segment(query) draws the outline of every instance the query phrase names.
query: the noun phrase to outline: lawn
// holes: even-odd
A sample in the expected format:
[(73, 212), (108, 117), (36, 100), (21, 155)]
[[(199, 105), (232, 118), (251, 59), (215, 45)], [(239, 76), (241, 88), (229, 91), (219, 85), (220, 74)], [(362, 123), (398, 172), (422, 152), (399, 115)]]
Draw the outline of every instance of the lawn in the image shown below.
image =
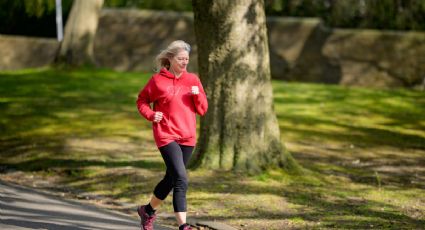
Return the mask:
[[(189, 217), (221, 221), (240, 229), (301, 229), (305, 228), (374, 229), (421, 229), (425, 224), (425, 92), (401, 89), (391, 90), (366, 89), (316, 84), (292, 83), (273, 81), (275, 104), (283, 141), (294, 157), (305, 169), (303, 175), (289, 175), (281, 170), (271, 170), (256, 176), (246, 176), (229, 172), (190, 170), (190, 189), (188, 193)], [(137, 93), (149, 78), (149, 74), (133, 73), (119, 73), (107, 70), (71, 70), (36, 69), (14, 72), (0, 72), (0, 179), (11, 181), (50, 190), (62, 195), (86, 199), (104, 207), (134, 214), (134, 205), (147, 202), (153, 188), (163, 175), (164, 165), (153, 141), (149, 123), (138, 114), (135, 104)], [(169, 197), (160, 211), (160, 223), (173, 224), (171, 199)]]

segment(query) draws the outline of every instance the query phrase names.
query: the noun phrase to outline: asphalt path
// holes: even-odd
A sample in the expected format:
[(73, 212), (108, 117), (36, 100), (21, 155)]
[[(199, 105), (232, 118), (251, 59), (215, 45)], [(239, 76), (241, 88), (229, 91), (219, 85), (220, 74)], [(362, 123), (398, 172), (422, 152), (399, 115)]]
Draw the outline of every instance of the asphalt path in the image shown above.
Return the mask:
[[(133, 217), (119, 213), (101, 209), (94, 206), (68, 200), (48, 194), (44, 192), (1, 181), (0, 182), (0, 230), (7, 230), (46, 229), (53, 230), (90, 230), (94, 229), (111, 230), (135, 230), (140, 229), (139, 220)], [(159, 226), (155, 226), (155, 230), (169, 230), (169, 228)]]

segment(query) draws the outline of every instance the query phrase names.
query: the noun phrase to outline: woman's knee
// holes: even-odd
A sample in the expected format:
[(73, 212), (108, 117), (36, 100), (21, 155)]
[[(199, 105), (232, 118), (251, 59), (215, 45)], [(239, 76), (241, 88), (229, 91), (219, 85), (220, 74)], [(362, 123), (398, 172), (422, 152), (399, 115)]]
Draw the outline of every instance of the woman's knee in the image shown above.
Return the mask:
[(176, 175), (176, 177), (174, 177), (174, 189), (180, 191), (187, 191), (188, 187), (188, 179), (186, 174), (182, 175)]

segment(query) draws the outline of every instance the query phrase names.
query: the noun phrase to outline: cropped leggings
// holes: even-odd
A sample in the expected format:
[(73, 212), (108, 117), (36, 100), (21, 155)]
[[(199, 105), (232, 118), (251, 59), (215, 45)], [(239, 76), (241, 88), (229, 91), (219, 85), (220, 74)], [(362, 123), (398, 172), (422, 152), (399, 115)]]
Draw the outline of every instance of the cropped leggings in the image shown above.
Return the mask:
[(173, 188), (173, 204), (174, 212), (187, 212), (186, 198), (186, 194), (188, 187), (188, 181), (186, 171), (186, 167), (189, 160), (192, 154), (194, 147), (181, 145), (175, 142), (171, 142), (171, 143), (165, 146), (158, 148), (166, 165), (166, 173), (164, 177), (157, 185), (154, 190), (154, 194), (157, 198), (161, 200), (165, 200), (165, 199)]

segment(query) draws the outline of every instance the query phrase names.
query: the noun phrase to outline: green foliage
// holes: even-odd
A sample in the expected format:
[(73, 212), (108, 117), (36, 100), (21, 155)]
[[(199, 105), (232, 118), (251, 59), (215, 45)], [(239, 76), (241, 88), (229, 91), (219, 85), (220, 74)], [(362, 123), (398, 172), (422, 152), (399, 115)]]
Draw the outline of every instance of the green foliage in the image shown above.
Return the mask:
[(290, 16), (301, 17), (321, 17), (328, 26), (333, 27), (358, 28), (393, 29), (394, 30), (425, 30), (425, 1), (421, 0), (349, 0), (338, 1), (330, 0), (266, 0), (266, 12), (270, 15)]
[(32, 16), (39, 18), (45, 14), (48, 14), (55, 10), (55, 0), (33, 0), (31, 1), (26, 1), (24, 4), (26, 14), (31, 17)]
[[(56, 25), (55, 0), (14, 0), (12, 1), (0, 1), (0, 34), (8, 34), (32, 36), (47, 37), (56, 37)], [(67, 17), (72, 5), (72, 0), (62, 0), (63, 21), (65, 26)]]
[(154, 0), (105, 0), (105, 4), (104, 2), (105, 7), (133, 8), (146, 9), (162, 10), (185, 11), (191, 11), (192, 9), (192, 5), (191, 0), (160, 0), (162, 1)]

